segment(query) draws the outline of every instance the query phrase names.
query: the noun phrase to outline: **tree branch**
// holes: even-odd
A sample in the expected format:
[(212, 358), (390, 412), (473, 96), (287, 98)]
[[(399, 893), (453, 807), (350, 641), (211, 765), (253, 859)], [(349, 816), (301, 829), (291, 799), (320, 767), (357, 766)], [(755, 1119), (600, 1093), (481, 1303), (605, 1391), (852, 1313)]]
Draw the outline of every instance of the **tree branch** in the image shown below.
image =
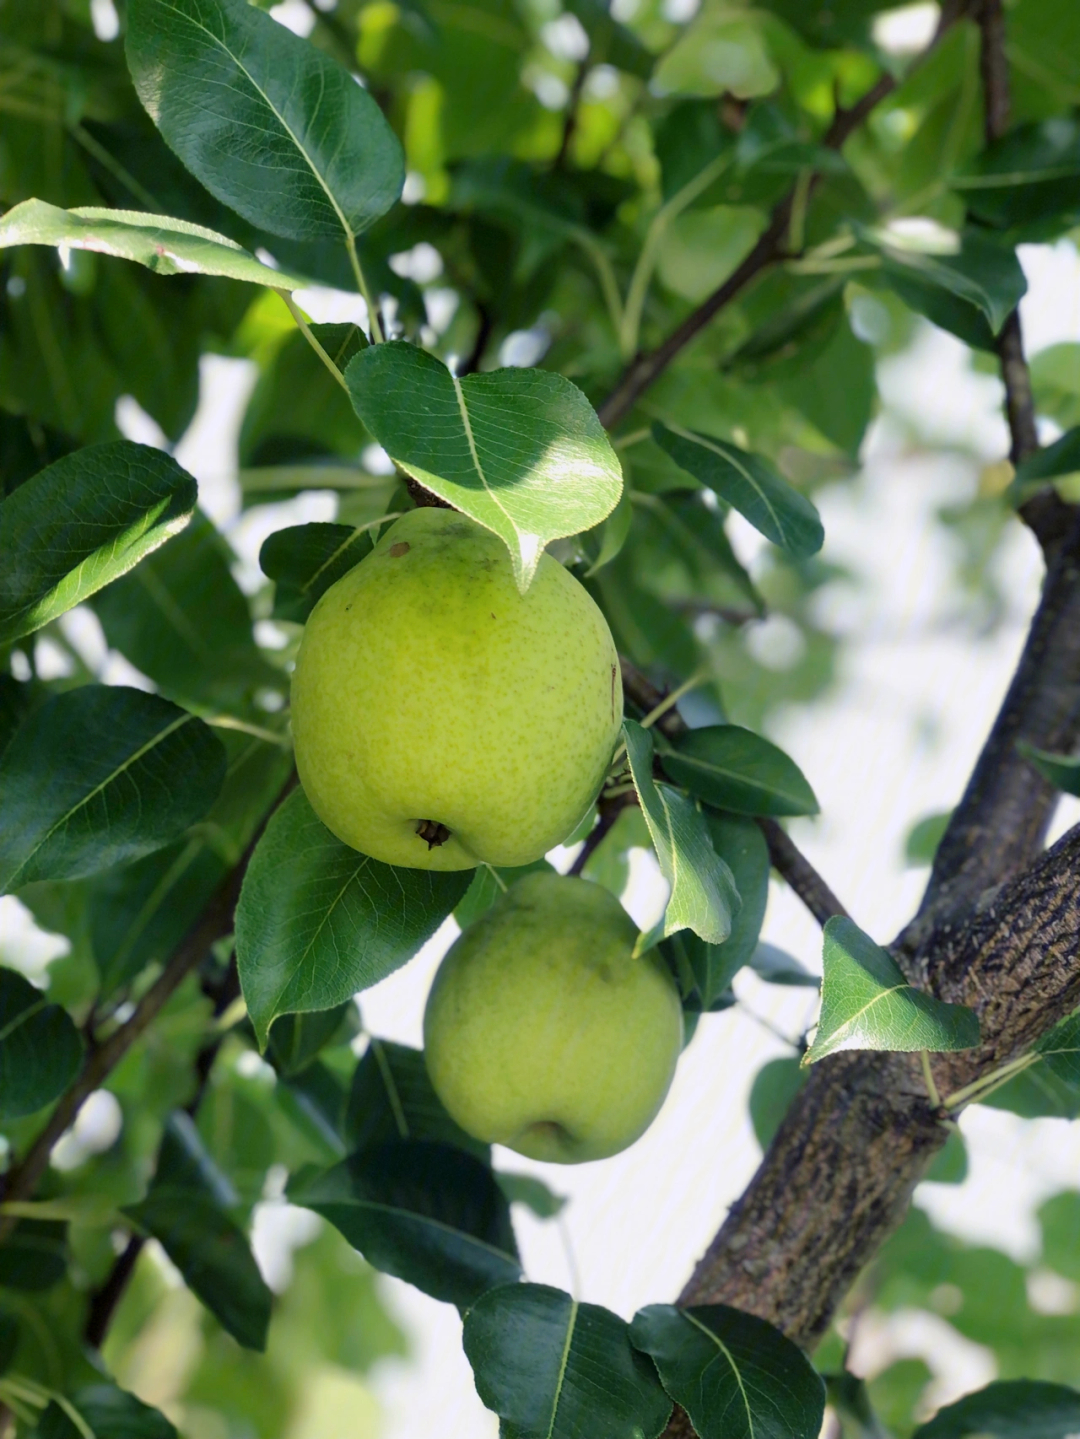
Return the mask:
[[(83, 1103), (103, 1082), (158, 1015), (189, 973), (203, 960), (213, 944), (233, 932), (235, 907), (248, 863), (271, 815), (297, 783), (295, 769), (240, 859), (168, 961), (160, 976), (142, 997), (130, 1018), (103, 1042), (90, 1048), (80, 1073), (55, 1106), (45, 1126), (22, 1160), (1, 1180), (0, 1197), (3, 1201), (30, 1199), (47, 1168), (53, 1146), (74, 1121)], [(0, 1240), (9, 1232), (13, 1221), (0, 1217)]]
[[(636, 355), (597, 411), (603, 425), (610, 429), (617, 425), (681, 351), (704, 329), (720, 310), (733, 300), (749, 283), (778, 260), (788, 256), (787, 241), (796, 190), (795, 185), (774, 208), (768, 225), (753, 248), (731, 275), (654, 350)], [(878, 104), (898, 87), (898, 80), (886, 73), (850, 108), (838, 109), (822, 143), (838, 151)], [(925, 51), (912, 64), (914, 70), (938, 44), (942, 36), (961, 14), (963, 6), (957, 1), (944, 5), (936, 34)], [(816, 185), (819, 175), (811, 177), (811, 189)]]

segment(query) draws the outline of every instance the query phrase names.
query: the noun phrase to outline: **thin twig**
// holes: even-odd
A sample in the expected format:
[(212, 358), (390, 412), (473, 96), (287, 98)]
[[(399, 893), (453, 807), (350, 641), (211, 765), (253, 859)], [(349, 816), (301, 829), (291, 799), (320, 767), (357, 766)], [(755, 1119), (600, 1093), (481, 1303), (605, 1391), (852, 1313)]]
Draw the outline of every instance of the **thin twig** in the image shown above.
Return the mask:
[(579, 64), (570, 90), (565, 121), (559, 150), (553, 162), (552, 168), (557, 171), (562, 169), (568, 162), (571, 145), (577, 129), (580, 104), (584, 87), (590, 69), (590, 57), (587, 53)]
[(580, 876), (589, 860), (612, 828), (622, 810), (635, 801), (636, 792), (629, 791), (616, 797), (606, 800), (602, 799), (598, 807), (598, 818), (593, 828), (586, 837), (581, 850), (567, 873), (571, 876)]
[(823, 926), (832, 916), (849, 917), (847, 911), (825, 881), (774, 818), (759, 817), (756, 821), (766, 840), (771, 864), (785, 880), (816, 920)]

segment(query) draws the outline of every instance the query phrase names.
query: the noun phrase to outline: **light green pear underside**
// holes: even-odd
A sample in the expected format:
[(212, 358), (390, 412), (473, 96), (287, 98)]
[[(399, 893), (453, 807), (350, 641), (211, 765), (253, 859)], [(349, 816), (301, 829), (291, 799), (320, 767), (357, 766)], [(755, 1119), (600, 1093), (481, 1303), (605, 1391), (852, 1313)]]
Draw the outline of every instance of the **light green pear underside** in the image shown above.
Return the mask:
[(458, 1124), (479, 1139), (503, 1144), (536, 1159), (572, 1163), (608, 1157), (635, 1142), (655, 1118), (670, 1087), (684, 1038), (681, 1008), (675, 982), (655, 951), (634, 957), (637, 928), (610, 892), (591, 882), (538, 872), (522, 879), (452, 946), (437, 975), (425, 1010), (425, 1059), (435, 1091)]
[[(583, 587), (555, 560), (544, 554), (528, 592), (519, 594), (503, 541), (460, 513), (428, 507), (408, 513), (385, 534), (368, 557), (326, 592), (308, 620), (292, 680), (292, 719), (299, 776), (316, 813), (338, 839), (389, 864), (443, 870), (470, 868), (482, 860), (501, 867), (528, 864), (565, 839), (579, 823), (600, 786), (622, 722), (622, 692), (616, 650), (604, 617)], [(422, 820), (445, 826), (451, 838), (431, 849), (416, 830)]]

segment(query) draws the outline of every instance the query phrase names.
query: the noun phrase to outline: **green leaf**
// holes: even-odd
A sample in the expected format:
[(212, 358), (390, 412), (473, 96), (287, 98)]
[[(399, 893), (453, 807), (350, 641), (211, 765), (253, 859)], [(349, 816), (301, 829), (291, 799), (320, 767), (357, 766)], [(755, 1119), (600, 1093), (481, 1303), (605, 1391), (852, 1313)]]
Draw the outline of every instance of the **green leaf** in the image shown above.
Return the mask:
[(905, 862), (912, 866), (931, 865), (952, 816), (952, 810), (930, 814), (913, 824), (905, 839), (904, 854)]
[(1012, 228), (1041, 240), (1072, 227), (1080, 217), (1080, 121), (1070, 116), (1060, 115), (1040, 122), (1020, 125), (977, 157), (973, 164), (950, 181), (951, 187), (960, 193), (972, 214), (998, 228)]
[(797, 959), (775, 945), (763, 942), (757, 945), (748, 962), (759, 978), (766, 982), (783, 986), (795, 987), (820, 988), (820, 980)]
[(23, 1220), (18, 1221), (12, 1230), (0, 1244), (0, 1287), (32, 1292), (42, 1291), (50, 1288), (65, 1277), (67, 1266), (66, 1224), (62, 1222)]
[(63, 457), (18, 486), (0, 505), (0, 551), (5, 557), (0, 579), (0, 641), (14, 639), (38, 629), (127, 571), (187, 524), (196, 503), (196, 482), (168, 455), (145, 446), (123, 441), (89, 447)]
[(767, 1062), (758, 1072), (752, 1084), (748, 1102), (749, 1114), (756, 1138), (763, 1151), (770, 1145), (795, 1097), (807, 1081), (807, 1071), (798, 1058), (781, 1057)]
[(1055, 754), (1037, 748), (1020, 739), (1017, 743), (1017, 749), (1055, 788), (1072, 795), (1080, 795), (1080, 756), (1070, 756)]
[(470, 871), (436, 872), (391, 867), (357, 852), (336, 839), (315, 815), (304, 793), (297, 789), (274, 814), (248, 868), (236, 914), (237, 961), (244, 995), (260, 1046), (265, 1047), (270, 1025), (277, 1015), (328, 1009), (375, 983), (404, 964), (435, 931), (464, 894), (472, 877)]
[(994, 1089), (976, 1101), (988, 1107), (1004, 1110), (1025, 1118), (1051, 1117), (1072, 1120), (1080, 1117), (1080, 1087), (1063, 1080), (1046, 1065), (1040, 1063), (1023, 1070), (1000, 1087)]
[(311, 1065), (325, 1047), (341, 1033), (346, 1038), (358, 1025), (357, 1012), (352, 1001), (348, 1000), (331, 1009), (302, 1014), (290, 1014), (279, 1017), (272, 1026), (267, 1051), (267, 1057), (279, 1075), (286, 1078), (294, 1078)]
[(674, 779), (710, 805), (742, 814), (777, 816), (816, 814), (819, 808), (815, 795), (798, 766), (783, 751), (759, 735), (735, 725), (712, 725), (687, 731), (673, 742), (674, 747), (661, 753), (662, 768)]
[(190, 1288), (241, 1346), (259, 1351), (265, 1348), (272, 1297), (260, 1273), (243, 1233), (214, 1200), (192, 1188), (154, 1187), (141, 1203), (124, 1207), (122, 1212), (142, 1231), (158, 1240)]
[(124, 687), (88, 685), (52, 697), (36, 712), (33, 723), (20, 729), (0, 760), (0, 803), (5, 819), (0, 836), (0, 893), (36, 880), (78, 878), (138, 857), (165, 845), (208, 811), (223, 781), (226, 751), (205, 723), (160, 697)]
[(83, 250), (133, 261), (162, 275), (197, 274), (220, 276), (288, 291), (312, 284), (311, 280), (263, 264), (234, 241), (202, 226), (166, 216), (96, 207), (80, 207), (66, 211), (38, 199), (29, 199), (9, 209), (0, 221), (0, 249), (16, 245), (35, 244), (59, 247), (64, 251)]
[(516, 1439), (579, 1439), (586, 1435), (603, 1435), (605, 1439), (655, 1439), (667, 1425), (672, 1406), (659, 1383), (651, 1362), (633, 1348), (627, 1323), (603, 1307), (575, 1302), (568, 1294), (545, 1285), (523, 1284), (495, 1289), (481, 1297), (466, 1315), (462, 1343), (474, 1373), (476, 1388), (484, 1404), (500, 1416), (505, 1433)]
[(1037, 1042), (1035, 1050), (1057, 1078), (1068, 1085), (1080, 1088), (1080, 1011), (1063, 1020)]
[(373, 1037), (363, 1057), (354, 1071), (342, 1130), (350, 1149), (363, 1150), (386, 1143), (405, 1140), (433, 1140), (465, 1150), (486, 1164), (490, 1162), (490, 1146), (465, 1133), (448, 1114), (431, 1085), (422, 1051)]
[(944, 1145), (937, 1153), (924, 1177), (924, 1182), (948, 1184), (962, 1184), (967, 1177), (969, 1167), (966, 1144), (962, 1134), (957, 1130), (953, 1130), (949, 1135)]
[(43, 697), (44, 689), (37, 682), (21, 682), (7, 674), (0, 674), (0, 756), (2, 756), (21, 724), (25, 721), (38, 701)]
[(651, 733), (632, 720), (625, 720), (623, 732), (633, 780), (663, 874), (672, 889), (664, 915), (653, 933), (638, 942), (642, 949), (687, 927), (710, 944), (720, 944), (729, 938), (740, 899), (730, 869), (716, 853), (704, 817), (688, 798), (668, 785), (655, 782), (652, 776), (653, 742)]
[(475, 1157), (439, 1142), (403, 1141), (359, 1152), (321, 1175), (301, 1174), (288, 1189), (289, 1200), (323, 1215), (376, 1268), (404, 1280), (436, 1298), (466, 1307), (492, 1286), (515, 1283), (521, 1272), (507, 1204), (489, 1169)]
[(1018, 466), (1009, 493), (1018, 502), (1026, 497), (1032, 487), (1039, 486), (1047, 481), (1080, 471), (1080, 426), (1076, 426), (1065, 433), (1056, 441), (1032, 454)]
[(534, 1175), (500, 1171), (494, 1171), (495, 1180), (509, 1202), (523, 1204), (537, 1217), (544, 1220), (557, 1217), (569, 1202), (567, 1197), (555, 1193), (544, 1182)]
[(888, 236), (874, 235), (870, 240), (883, 256), (882, 278), (909, 307), (977, 348), (993, 350), (995, 337), (1026, 292), (1027, 283), (1014, 249), (978, 230), (968, 229), (962, 233), (957, 254), (933, 254), (892, 244)]
[(940, 1410), (936, 1416), (916, 1430), (914, 1439), (964, 1439), (968, 1436), (991, 1436), (995, 1439), (1066, 1439), (1080, 1430), (1080, 1393), (1063, 1385), (1029, 1380), (997, 1381)]
[(143, 1403), (135, 1396), (105, 1381), (83, 1386), (62, 1403), (55, 1399), (50, 1401), (31, 1433), (32, 1439), (85, 1439), (88, 1434), (98, 1439), (177, 1439), (177, 1430), (160, 1411)]
[(766, 458), (748, 452), (722, 439), (656, 421), (652, 427), (653, 437), (678, 465), (744, 516), (764, 536), (796, 558), (806, 558), (820, 550), (824, 541), (824, 531), (817, 511), (811, 501), (785, 481)]
[(824, 927), (822, 1006), (815, 1039), (803, 1062), (809, 1065), (842, 1050), (930, 1051), (937, 1052), (971, 1049), (979, 1044), (979, 1024), (977, 1014), (961, 1005), (946, 1003), (911, 987), (890, 955), (848, 919), (835, 916)]
[(553, 867), (545, 860), (541, 859), (524, 866), (498, 868), (483, 862), (477, 866), (468, 889), (454, 911), (454, 917), (462, 931), (475, 923), (516, 880), (527, 874), (543, 870), (551, 872)]
[(686, 1410), (700, 1439), (817, 1439), (824, 1418), (825, 1386), (804, 1353), (773, 1326), (754, 1316), (721, 1304), (682, 1309), (666, 1304), (654, 1304), (639, 1311), (631, 1325), (631, 1341), (654, 1360), (667, 1393)]
[(367, 228), (396, 202), (405, 179), (401, 146), (371, 95), (342, 66), (243, 0), (131, 0), (127, 8), (126, 58), (139, 96), (169, 146), (214, 196), (262, 229), (294, 240), (353, 237)]
[(207, 1151), (190, 1115), (185, 1110), (174, 1110), (168, 1116), (158, 1153), (150, 1194), (188, 1190), (213, 1202), (221, 1209), (227, 1209), (238, 1204), (239, 1198), (232, 1184)]
[(345, 378), (358, 416), (396, 463), (417, 481), (502, 538), (510, 552), (519, 590), (526, 591), (547, 542), (594, 527), (615, 508), (622, 490), (621, 466), (590, 403), (577, 387), (557, 373), (527, 369), (504, 369), (458, 378), (434, 356), (403, 341), (369, 347), (348, 364)]
[(372, 533), (355, 529), (351, 526), (331, 523), (310, 523), (275, 531), (264, 543), (259, 554), (259, 563), (265, 574), (276, 583), (273, 618), (303, 623), (322, 594), (372, 550)]
[(21, 975), (7, 968), (0, 968), (0, 1123), (33, 1113), (59, 1097), (78, 1073), (82, 1061), (83, 1041), (68, 1013), (59, 1005), (48, 1003), (44, 995)]
[(250, 609), (230, 570), (233, 557), (223, 537), (203, 514), (197, 511), (190, 525), (174, 541), (100, 593), (93, 602), (108, 641), (170, 697), (192, 704), (227, 710), (242, 708), (261, 687), (284, 690), (285, 678), (262, 658), (254, 641)]

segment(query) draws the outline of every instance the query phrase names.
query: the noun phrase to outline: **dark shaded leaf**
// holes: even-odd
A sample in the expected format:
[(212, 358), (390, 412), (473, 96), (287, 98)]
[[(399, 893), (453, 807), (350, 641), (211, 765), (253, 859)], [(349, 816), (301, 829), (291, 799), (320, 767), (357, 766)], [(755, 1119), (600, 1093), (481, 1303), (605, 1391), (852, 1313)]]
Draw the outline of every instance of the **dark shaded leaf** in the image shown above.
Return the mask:
[(0, 550), (5, 560), (0, 575), (0, 640), (16, 638), (39, 628), (126, 572), (187, 524), (196, 503), (196, 482), (169, 456), (147, 446), (122, 441), (94, 446), (66, 455), (28, 479), (0, 504)]
[(577, 1439), (583, 1435), (602, 1434), (608, 1439), (656, 1439), (666, 1425), (672, 1407), (649, 1360), (632, 1348), (629, 1326), (620, 1317), (596, 1305), (578, 1303), (566, 1293), (544, 1285), (524, 1284), (497, 1288), (482, 1296), (466, 1314), (463, 1341), (481, 1400), (503, 1420), (503, 1431), (517, 1439)]
[(807, 1070), (797, 1057), (782, 1057), (767, 1062), (758, 1072), (751, 1087), (748, 1104), (751, 1122), (755, 1135), (762, 1150), (767, 1149), (779, 1128), (793, 1100), (808, 1078)]
[(1071, 795), (1080, 795), (1080, 756), (1071, 756), (1054, 754), (1038, 749), (1022, 740), (1017, 742), (1017, 749), (1056, 788)]
[(550, 1219), (560, 1214), (569, 1201), (567, 1197), (554, 1193), (538, 1176), (500, 1171), (494, 1171), (495, 1180), (510, 1204), (522, 1203), (539, 1219)]
[(33, 725), (21, 729), (0, 760), (0, 803), (5, 817), (0, 837), (0, 892), (37, 880), (81, 877), (159, 849), (207, 812), (221, 786), (225, 770), (225, 750), (206, 724), (162, 698), (124, 687), (88, 685), (52, 697), (35, 715)]
[(961, 1005), (946, 1003), (912, 987), (890, 955), (848, 919), (834, 916), (825, 925), (823, 959), (822, 1006), (815, 1039), (803, 1062), (808, 1065), (840, 1050), (867, 1049), (908, 1052), (922, 1050), (940, 1052), (973, 1048), (979, 1044), (979, 1024), (977, 1014)]
[(315, 815), (304, 793), (297, 789), (274, 814), (248, 867), (236, 915), (237, 959), (243, 991), (260, 1046), (265, 1046), (271, 1022), (279, 1015), (332, 1008), (403, 965), (435, 931), (464, 894), (471, 880), (471, 871), (436, 872), (392, 867), (365, 856), (338, 841)]
[[(548, 541), (594, 527), (614, 509), (622, 491), (622, 468), (590, 403), (579, 389), (560, 374), (532, 369), (503, 369), (458, 379), (435, 356), (402, 341), (370, 347), (349, 362), (345, 379), (361, 421), (400, 466), (423, 485), (499, 536), (509, 548), (518, 588), (525, 592)], [(401, 406), (402, 393), (411, 396), (409, 406)]]
[[(50, 1401), (32, 1432), (33, 1439), (85, 1439), (88, 1432), (97, 1439), (177, 1439), (177, 1430), (160, 1411), (143, 1403), (133, 1395), (106, 1381), (81, 1387), (62, 1404), (55, 1400)], [(81, 1422), (76, 1423), (72, 1410)]]
[(815, 795), (798, 766), (783, 751), (759, 735), (735, 725), (712, 725), (688, 731), (674, 740), (674, 748), (661, 753), (661, 762), (667, 774), (711, 805), (741, 814), (778, 816), (816, 814), (819, 808)]
[(820, 980), (797, 959), (775, 945), (763, 942), (758, 944), (748, 962), (759, 978), (769, 983), (786, 986), (820, 989)]
[(1080, 1089), (1080, 1011), (1066, 1018), (1040, 1039), (1034, 1049), (1057, 1078), (1065, 1083)]
[(431, 1085), (422, 1051), (373, 1037), (353, 1076), (344, 1122), (344, 1136), (351, 1149), (362, 1150), (381, 1144), (403, 1140), (434, 1140), (465, 1150), (486, 1163), (490, 1163), (490, 1146), (465, 1133), (448, 1114)]
[(0, 1121), (12, 1120), (32, 1113), (57, 1099), (80, 1069), (84, 1047), (82, 1039), (67, 1011), (57, 1004), (50, 1004), (43, 993), (12, 969), (0, 968)]
[(42, 1221), (21, 1219), (0, 1244), (0, 1287), (24, 1291), (42, 1291), (50, 1288), (65, 1277), (67, 1266), (66, 1224), (56, 1221)]
[(1069, 430), (1055, 441), (1032, 454), (1018, 466), (1010, 492), (1018, 501), (1026, 497), (1031, 488), (1053, 479), (1080, 471), (1080, 425)]
[(1040, 122), (1021, 125), (983, 152), (967, 170), (952, 178), (951, 187), (959, 192), (973, 214), (993, 225), (1017, 230), (1022, 234), (1043, 239), (1070, 228), (1080, 219), (1080, 120), (1063, 114)]
[(405, 177), (401, 147), (372, 96), (329, 57), (241, 0), (130, 0), (127, 16), (126, 58), (140, 99), (171, 148), (212, 194), (257, 226), (292, 239), (340, 238), (361, 233), (397, 201)]
[(157, 1239), (182, 1275), (187, 1285), (241, 1346), (261, 1351), (265, 1348), (272, 1298), (255, 1262), (244, 1234), (213, 1199), (191, 1188), (154, 1188), (142, 1202), (125, 1207), (122, 1212), (141, 1230)]
[(959, 251), (954, 254), (933, 254), (900, 248), (883, 239), (876, 243), (883, 257), (882, 278), (909, 307), (976, 348), (993, 351), (994, 339), (1028, 288), (1014, 249), (976, 229), (964, 230)]
[(167, 1118), (150, 1193), (160, 1191), (171, 1192), (189, 1190), (208, 1199), (222, 1209), (234, 1206), (240, 1201), (234, 1187), (209, 1154), (189, 1113), (175, 1109)]
[(654, 439), (683, 469), (733, 507), (770, 540), (797, 558), (806, 558), (821, 549), (825, 534), (814, 504), (785, 481), (768, 460), (720, 439), (656, 421), (651, 428)]
[(310, 523), (277, 531), (264, 542), (258, 559), (263, 572), (276, 584), (273, 612), (274, 618), (303, 623), (322, 594), (372, 550), (371, 532), (356, 530), (352, 526), (329, 523)]
[(317, 1212), (332, 1223), (373, 1266), (408, 1282), (435, 1298), (467, 1306), (493, 1286), (514, 1282), (521, 1274), (507, 1203), (488, 1168), (473, 1156), (435, 1141), (403, 1141), (361, 1151), (323, 1174), (302, 1174), (289, 1186), (289, 1200)]
[(289, 1079), (297, 1075), (312, 1063), (321, 1051), (342, 1029), (350, 1013), (356, 1015), (352, 1001), (348, 1000), (330, 1009), (310, 1013), (283, 1015), (275, 1021), (271, 1029), (267, 1052), (267, 1057), (279, 1075)]
[(653, 1304), (639, 1311), (631, 1325), (631, 1341), (655, 1361), (666, 1390), (687, 1412), (701, 1439), (818, 1439), (824, 1415), (825, 1385), (803, 1352), (773, 1326), (752, 1315), (720, 1304), (680, 1309), (673, 1305)]
[(967, 1436), (991, 1436), (995, 1439), (1066, 1439), (1080, 1428), (1080, 1393), (1063, 1385), (1024, 1380), (996, 1382), (940, 1410), (934, 1418), (917, 1429), (913, 1439), (963, 1439)]

